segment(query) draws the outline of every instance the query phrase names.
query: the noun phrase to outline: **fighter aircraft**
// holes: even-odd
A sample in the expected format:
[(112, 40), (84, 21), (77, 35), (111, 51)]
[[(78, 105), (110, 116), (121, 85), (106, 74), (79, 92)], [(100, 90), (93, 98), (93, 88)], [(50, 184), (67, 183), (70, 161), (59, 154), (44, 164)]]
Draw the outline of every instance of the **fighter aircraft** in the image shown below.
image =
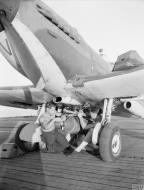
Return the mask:
[(102, 159), (106, 161), (112, 161), (120, 156), (122, 148), (121, 130), (111, 123), (111, 116), (113, 108), (117, 104), (127, 110), (131, 113), (143, 118), (144, 116), (143, 96), (144, 92), (144, 86), (142, 82), (144, 78), (144, 61), (135, 51), (131, 51), (119, 56), (113, 68), (110, 63), (104, 60), (100, 55), (90, 48), (84, 40), (73, 27), (72, 27), (63, 19), (47, 6), (46, 0), (24, 0), (20, 2), (20, 0), (0, 0), (0, 51), (12, 66), (23, 75), (32, 81), (34, 87), (20, 88), (10, 87), (6, 89), (0, 88), (0, 104), (21, 107), (29, 107), (36, 108), (40, 107), (38, 118), (42, 112), (46, 110), (49, 102), (54, 101), (61, 104), (69, 108), (70, 113), (75, 109), (71, 109), (79, 106), (79, 109), (83, 109), (83, 106), (88, 103), (92, 107), (97, 107), (103, 110), (102, 115), (102, 119), (100, 123), (100, 127), (94, 130), (92, 139), (92, 143), (99, 146), (99, 151)]

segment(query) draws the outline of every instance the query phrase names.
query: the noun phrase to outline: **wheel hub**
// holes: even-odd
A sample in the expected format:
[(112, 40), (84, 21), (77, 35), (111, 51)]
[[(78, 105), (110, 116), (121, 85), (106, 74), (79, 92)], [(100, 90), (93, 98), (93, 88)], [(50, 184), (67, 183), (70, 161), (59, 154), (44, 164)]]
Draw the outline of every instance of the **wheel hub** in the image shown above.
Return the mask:
[(118, 131), (117, 133), (115, 133), (112, 139), (112, 148), (111, 146), (112, 150), (112, 154), (115, 156), (119, 155), (121, 148), (121, 141), (120, 137), (121, 139), (120, 134)]

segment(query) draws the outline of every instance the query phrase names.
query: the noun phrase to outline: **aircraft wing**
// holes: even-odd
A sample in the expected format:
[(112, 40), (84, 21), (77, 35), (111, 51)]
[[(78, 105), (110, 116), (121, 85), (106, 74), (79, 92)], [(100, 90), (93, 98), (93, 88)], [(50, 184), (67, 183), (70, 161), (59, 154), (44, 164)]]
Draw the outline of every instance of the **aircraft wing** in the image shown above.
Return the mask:
[(22, 86), (20, 87), (0, 87), (0, 105), (16, 107), (21, 108), (28, 108), (37, 109), (38, 105), (42, 105), (40, 104), (47, 102), (45, 101), (50, 101), (52, 100), (52, 96), (51, 96), (47, 93), (44, 92), (44, 91), (37, 89), (32, 86)]
[(79, 99), (84, 99), (84, 98), (91, 101), (97, 101), (99, 102), (106, 98), (114, 98), (133, 97), (140, 96), (144, 94), (144, 86), (142, 81), (144, 81), (144, 66), (142, 65), (140, 66), (129, 69), (121, 71), (115, 71), (105, 75), (82, 77), (77, 78), (69, 83), (66, 88), (74, 94), (74, 95), (79, 97)]

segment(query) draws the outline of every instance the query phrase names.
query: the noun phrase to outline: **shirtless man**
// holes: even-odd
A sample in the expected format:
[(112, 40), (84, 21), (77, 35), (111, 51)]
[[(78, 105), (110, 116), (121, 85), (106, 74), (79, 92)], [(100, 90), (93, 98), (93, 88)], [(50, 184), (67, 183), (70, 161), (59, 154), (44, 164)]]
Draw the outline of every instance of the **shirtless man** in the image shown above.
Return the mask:
[[(39, 126), (36, 130), (36, 132), (39, 136), (39, 138), (38, 140), (40, 149), (46, 152), (60, 152), (64, 150), (69, 144), (65, 137), (58, 129), (59, 128), (60, 130), (61, 126), (62, 121), (63, 123), (63, 117), (60, 116), (60, 115), (57, 117), (56, 118), (57, 112), (55, 108), (55, 105), (52, 104), (47, 110), (47, 112), (46, 112), (40, 116), (39, 121), (40, 128)], [(60, 125), (56, 125), (56, 123), (59, 123)]]

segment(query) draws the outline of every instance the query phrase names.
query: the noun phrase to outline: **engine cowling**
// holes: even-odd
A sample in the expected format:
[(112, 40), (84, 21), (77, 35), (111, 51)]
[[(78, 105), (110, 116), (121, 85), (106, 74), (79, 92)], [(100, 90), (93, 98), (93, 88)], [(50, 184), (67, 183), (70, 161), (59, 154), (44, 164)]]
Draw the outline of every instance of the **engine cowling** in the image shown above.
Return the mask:
[(130, 112), (131, 113), (139, 117), (144, 118), (144, 101), (142, 100), (132, 100), (128, 101), (125, 101), (124, 104), (124, 108)]

